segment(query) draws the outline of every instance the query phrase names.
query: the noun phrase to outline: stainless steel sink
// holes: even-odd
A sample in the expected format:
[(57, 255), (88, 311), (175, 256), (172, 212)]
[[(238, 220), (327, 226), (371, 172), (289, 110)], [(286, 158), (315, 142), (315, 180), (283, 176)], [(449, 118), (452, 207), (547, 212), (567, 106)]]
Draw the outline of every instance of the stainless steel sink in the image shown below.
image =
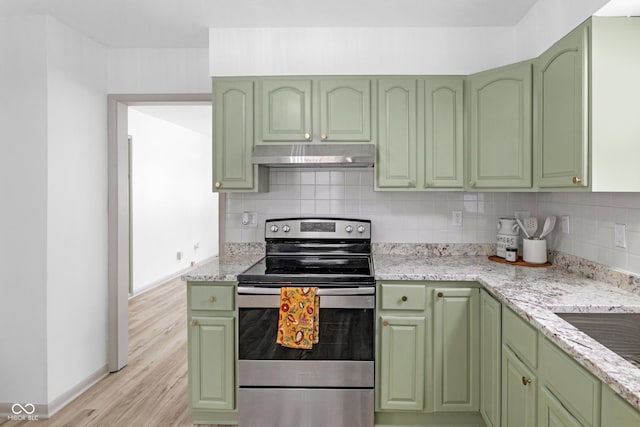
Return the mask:
[(555, 313), (560, 317), (611, 350), (640, 368), (640, 313)]

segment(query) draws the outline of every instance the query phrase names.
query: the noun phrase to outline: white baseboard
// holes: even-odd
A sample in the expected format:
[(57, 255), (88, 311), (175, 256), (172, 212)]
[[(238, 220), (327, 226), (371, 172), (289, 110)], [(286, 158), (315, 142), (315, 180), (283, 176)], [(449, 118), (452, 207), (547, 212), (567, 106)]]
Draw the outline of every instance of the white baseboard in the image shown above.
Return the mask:
[(142, 287), (133, 294), (129, 296), (129, 300), (130, 299), (134, 298), (155, 288), (179, 277), (197, 268), (201, 265), (211, 261), (218, 257), (218, 254), (215, 255), (197, 262), (195, 266), (191, 266), (174, 273), (161, 279), (155, 281)]
[[(27, 406), (32, 403), (24, 402), (0, 402), (0, 421), (13, 417), (19, 417), (15, 420), (26, 421), (32, 421), (49, 418), (72, 401), (109, 374), (107, 364), (99, 369), (61, 395), (51, 401), (47, 404), (33, 404), (35, 410), (30, 414), (22, 411), (22, 407), (28, 410), (32, 409)], [(16, 407), (16, 413), (14, 413), (13, 408), (16, 403), (20, 404), (21, 407)]]

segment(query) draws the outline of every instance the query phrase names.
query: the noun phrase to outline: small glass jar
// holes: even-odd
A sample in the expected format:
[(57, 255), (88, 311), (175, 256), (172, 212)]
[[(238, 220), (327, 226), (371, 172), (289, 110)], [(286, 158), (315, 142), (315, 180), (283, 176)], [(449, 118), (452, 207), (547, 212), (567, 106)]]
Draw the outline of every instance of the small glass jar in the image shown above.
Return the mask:
[(516, 262), (517, 260), (517, 248), (513, 247), (507, 247), (505, 251), (505, 259), (510, 262)]

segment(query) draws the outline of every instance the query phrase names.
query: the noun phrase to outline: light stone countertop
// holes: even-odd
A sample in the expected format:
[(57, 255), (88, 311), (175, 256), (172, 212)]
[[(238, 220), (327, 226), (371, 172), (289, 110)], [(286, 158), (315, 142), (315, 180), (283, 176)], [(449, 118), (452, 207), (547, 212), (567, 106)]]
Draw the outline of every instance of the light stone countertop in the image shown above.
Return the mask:
[[(491, 261), (485, 256), (429, 256), (374, 254), (375, 280), (477, 281), (503, 304), (517, 313), (553, 342), (563, 349), (588, 370), (618, 393), (640, 411), (640, 369), (608, 349), (557, 316), (553, 312), (640, 312), (640, 295), (554, 267), (517, 267)], [(242, 254), (229, 257), (218, 257), (181, 276), (184, 281), (235, 281), (238, 275), (259, 260), (263, 255)]]
[(238, 275), (247, 269), (263, 257), (260, 255), (238, 255), (229, 257), (217, 257), (210, 261), (205, 263), (186, 273), (181, 276), (182, 280), (187, 281), (201, 282), (218, 281), (235, 281)]
[(375, 280), (478, 281), (503, 304), (517, 313), (553, 342), (564, 350), (588, 370), (618, 393), (640, 411), (640, 369), (597, 342), (554, 314), (554, 312), (640, 312), (640, 296), (609, 284), (593, 280), (553, 267), (518, 267), (491, 261), (485, 256), (429, 257), (405, 255), (375, 255), (374, 256)]

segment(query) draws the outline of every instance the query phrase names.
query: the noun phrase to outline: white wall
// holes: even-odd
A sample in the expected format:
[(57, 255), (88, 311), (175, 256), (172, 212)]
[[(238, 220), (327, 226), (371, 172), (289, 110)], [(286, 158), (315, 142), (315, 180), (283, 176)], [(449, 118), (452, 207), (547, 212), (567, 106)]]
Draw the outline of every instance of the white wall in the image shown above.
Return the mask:
[(105, 370), (107, 350), (107, 214), (106, 77), (107, 55), (104, 47), (51, 18), (47, 18), (47, 115), (48, 135), (47, 218), (47, 295), (48, 397), (52, 401), (96, 372)]
[(510, 63), (515, 61), (515, 41), (513, 27), (458, 27), (454, 28), (216, 28), (210, 29), (209, 70), (211, 76), (266, 75), (400, 74), (466, 74)]
[(47, 404), (47, 330), (46, 326), (47, 312), (47, 263), (47, 101), (45, 41), (46, 37), (44, 16), (0, 18), (0, 128), (2, 132), (0, 147), (0, 278), (0, 329), (2, 336), (0, 347), (0, 402)]
[(537, 57), (548, 48), (574, 28), (601, 8), (609, 0), (538, 0), (520, 22), (515, 26), (516, 48), (516, 61), (524, 60)]
[[(198, 262), (216, 255), (218, 251), (218, 194), (211, 191), (212, 161), (211, 135), (205, 135), (160, 119), (129, 107), (129, 134), (133, 137), (132, 161), (133, 265), (133, 277), (134, 293), (188, 268), (191, 261)], [(195, 108), (212, 110), (210, 106), (197, 106), (184, 107), (177, 106), (173, 108)], [(183, 260), (177, 260), (177, 251), (183, 251)], [(193, 246), (199, 242), (198, 250)]]
[(155, 94), (176, 93), (210, 93), (212, 88), (208, 72), (209, 50), (205, 48), (186, 48), (182, 49), (174, 48), (157, 49), (147, 48), (108, 49), (108, 72), (107, 89), (109, 94), (128, 94), (151, 93)]
[[(373, 224), (373, 242), (443, 243), (494, 243), (496, 239), (496, 222), (499, 217), (514, 215), (515, 211), (528, 211), (535, 215), (536, 194), (532, 193), (477, 193), (455, 192), (373, 192), (373, 169), (351, 170), (301, 170), (271, 169), (270, 174), (270, 193), (228, 193), (225, 235), (227, 242), (264, 242), (264, 220), (270, 218), (305, 215), (342, 216), (371, 219)], [(241, 223), (241, 216), (244, 211), (258, 212), (258, 228), (245, 227)], [(463, 212), (463, 227), (451, 226), (451, 213), (455, 209)]]

